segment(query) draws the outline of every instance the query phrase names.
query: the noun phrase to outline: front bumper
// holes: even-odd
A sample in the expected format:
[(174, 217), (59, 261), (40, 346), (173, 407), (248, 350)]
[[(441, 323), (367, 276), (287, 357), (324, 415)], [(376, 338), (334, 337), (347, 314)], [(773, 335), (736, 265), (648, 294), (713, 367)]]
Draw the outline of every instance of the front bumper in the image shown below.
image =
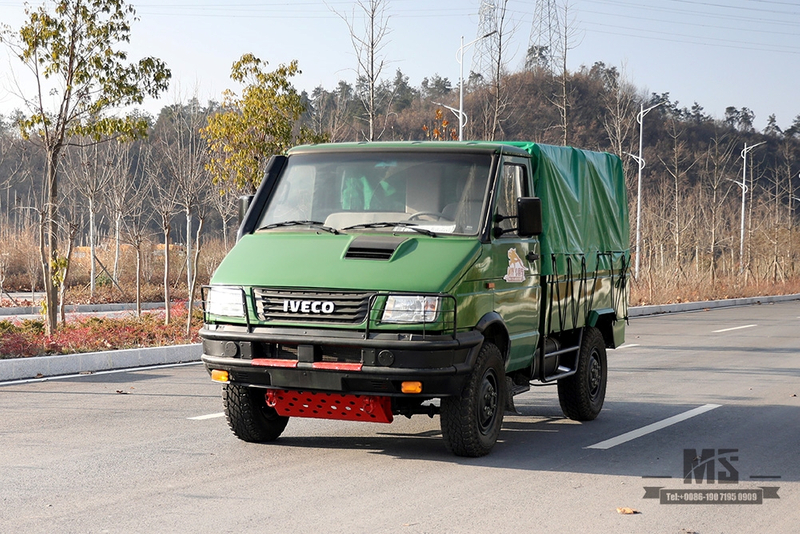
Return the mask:
[[(476, 331), (437, 336), (402, 333), (368, 333), (337, 330), (256, 327), (249, 328), (226, 325), (202, 329), (199, 334), (203, 340), (203, 361), (209, 373), (213, 370), (227, 370), (231, 383), (279, 389), (333, 392), (364, 395), (429, 398), (460, 394), (474, 364), (483, 341), (483, 335)], [(418, 394), (402, 394), (401, 384), (408, 381), (422, 382), (422, 392)]]

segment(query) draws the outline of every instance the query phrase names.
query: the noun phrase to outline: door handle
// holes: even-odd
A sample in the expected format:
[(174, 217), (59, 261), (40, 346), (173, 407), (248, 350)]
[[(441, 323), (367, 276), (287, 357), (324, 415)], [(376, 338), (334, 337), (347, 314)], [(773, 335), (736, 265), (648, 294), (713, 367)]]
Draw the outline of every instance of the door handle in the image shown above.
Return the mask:
[(526, 259), (530, 262), (534, 262), (540, 258), (539, 254), (536, 253), (532, 251), (531, 251), (526, 254)]

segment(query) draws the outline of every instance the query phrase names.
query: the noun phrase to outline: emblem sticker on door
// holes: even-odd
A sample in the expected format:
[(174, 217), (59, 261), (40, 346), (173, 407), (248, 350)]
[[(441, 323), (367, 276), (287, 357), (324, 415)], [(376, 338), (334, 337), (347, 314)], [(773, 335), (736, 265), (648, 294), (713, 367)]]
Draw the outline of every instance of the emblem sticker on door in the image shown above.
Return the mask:
[(524, 265), (522, 260), (517, 251), (516, 248), (510, 248), (507, 253), (509, 261), (507, 272), (503, 279), (508, 282), (515, 282), (519, 283), (525, 281), (525, 271), (528, 270)]

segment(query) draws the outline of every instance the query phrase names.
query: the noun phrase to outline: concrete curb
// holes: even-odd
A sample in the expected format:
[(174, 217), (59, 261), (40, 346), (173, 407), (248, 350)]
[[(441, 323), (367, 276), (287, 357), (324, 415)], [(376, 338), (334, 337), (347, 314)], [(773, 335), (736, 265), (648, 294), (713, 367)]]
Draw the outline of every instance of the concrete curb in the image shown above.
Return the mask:
[[(52, 377), (64, 375), (120, 369), (199, 361), (202, 351), (201, 344), (170, 346), (75, 354), (6, 359), (0, 359), (0, 382), (41, 377)], [(663, 305), (631, 307), (628, 311), (629, 317), (633, 318), (728, 307), (800, 300), (800, 293), (791, 295), (769, 296)], [(93, 307), (106, 306), (122, 306), (120, 305), (99, 305)], [(107, 309), (99, 311), (116, 311)]]
[(632, 307), (628, 309), (628, 314), (630, 318), (694, 311), (719, 308), (743, 306), (749, 305), (780, 302), (796, 300), (800, 300), (800, 294), (793, 294), (789, 295), (767, 296), (709, 301), (681, 303), (677, 304), (644, 306)]
[(110, 370), (199, 361), (202, 351), (201, 344), (155, 347), (86, 353), (6, 359), (0, 359), (0, 382), (41, 377), (47, 377)]
[[(96, 313), (135, 310), (135, 304), (90, 304), (88, 305), (65, 305), (65, 313)], [(30, 306), (26, 307), (8, 307), (0, 308), (0, 316), (35, 315), (40, 314), (42, 309), (41, 306)], [(149, 302), (141, 304), (142, 310), (146, 310), (164, 308), (164, 302), (156, 303)]]

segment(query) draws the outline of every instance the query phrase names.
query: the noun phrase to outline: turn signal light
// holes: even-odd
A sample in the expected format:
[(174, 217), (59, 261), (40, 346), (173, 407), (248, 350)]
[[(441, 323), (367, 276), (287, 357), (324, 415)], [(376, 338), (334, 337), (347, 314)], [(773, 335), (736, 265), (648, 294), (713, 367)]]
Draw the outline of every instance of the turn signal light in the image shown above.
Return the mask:
[(212, 381), (227, 383), (229, 382), (229, 375), (228, 371), (222, 370), (211, 370), (211, 377)]
[(422, 392), (422, 383), (417, 381), (407, 381), (401, 383), (401, 389), (402, 393), (417, 394)]

